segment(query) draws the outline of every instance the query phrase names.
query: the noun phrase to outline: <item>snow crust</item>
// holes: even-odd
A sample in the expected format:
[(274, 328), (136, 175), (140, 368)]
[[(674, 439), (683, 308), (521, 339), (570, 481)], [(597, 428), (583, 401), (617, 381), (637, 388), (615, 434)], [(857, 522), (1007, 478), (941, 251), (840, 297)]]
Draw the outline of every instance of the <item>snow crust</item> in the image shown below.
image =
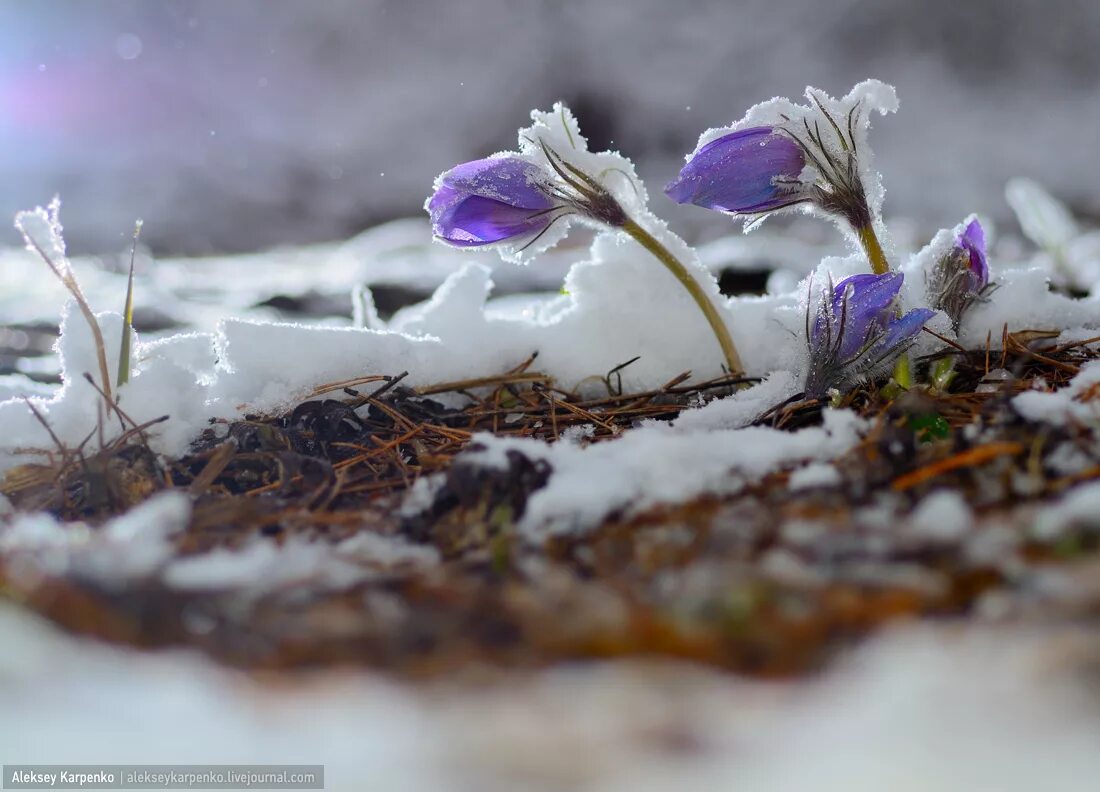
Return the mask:
[(856, 445), (868, 425), (851, 411), (826, 411), (823, 425), (791, 433), (760, 427), (724, 430), (688, 431), (651, 426), (633, 430), (615, 442), (580, 446), (564, 443), (549, 446), (541, 441), (480, 435), (474, 439), (484, 449), (465, 452), (456, 463), (493, 468), (506, 468), (508, 451), (517, 451), (530, 458), (547, 461), (553, 471), (546, 485), (531, 495), (519, 526), (533, 536), (587, 529), (614, 513), (632, 514), (660, 504), (681, 502), (705, 494), (732, 494), (773, 471), (816, 461), (832, 460)]
[[(183, 333), (135, 342), (135, 368), (130, 382), (118, 390), (121, 407), (138, 423), (170, 416), (149, 430), (155, 451), (179, 455), (212, 418), (234, 418), (243, 411), (274, 411), (308, 397), (316, 387), (368, 374), (409, 373), (405, 383), (414, 387), (508, 371), (538, 351), (537, 367), (564, 387), (590, 394), (605, 392), (606, 372), (637, 356), (641, 358), (620, 371), (624, 391), (655, 389), (687, 370), (698, 380), (720, 375), (722, 358), (709, 328), (684, 290), (645, 250), (620, 233), (599, 234), (587, 256), (577, 254), (560, 295), (513, 299), (498, 309), (488, 302), (500, 271), (472, 262), (451, 273), (429, 301), (399, 313), (388, 324), (373, 316), (369, 328), (282, 323), (243, 318), (223, 319), (212, 332)], [(862, 256), (826, 257), (794, 288), (762, 296), (720, 297), (714, 279), (682, 241), (656, 223), (651, 229), (692, 266), (737, 340), (749, 375), (763, 377), (761, 384), (683, 414), (676, 423), (680, 431), (735, 430), (801, 390), (807, 355), (804, 334), (806, 305), (826, 283), (866, 270)], [(1049, 289), (1052, 271), (1041, 261), (1003, 267), (991, 256), (991, 277), (998, 289), (968, 312), (959, 333), (961, 343), (998, 349), (1003, 331), (1033, 328), (1062, 330), (1060, 342), (1092, 338), (1100, 327), (1100, 294), (1075, 299)], [(91, 337), (80, 314), (71, 303), (64, 308), (58, 351), (63, 371), (63, 387), (49, 395), (21, 380), (11, 381), (7, 396), (30, 397), (61, 441), (73, 447), (94, 431), (99, 420), (100, 398), (82, 376), (97, 369)], [(0, 403), (0, 468), (26, 460), (20, 449), (49, 449), (53, 441), (20, 397)], [(924, 305), (927, 273), (967, 220), (942, 232), (902, 265), (907, 279), (901, 298), (904, 310)], [(1092, 382), (1083, 371), (1080, 383), (1063, 394), (1025, 393), (1016, 400), (1024, 414), (1095, 418), (1092, 404), (1072, 399)], [(110, 312), (98, 314), (112, 370), (116, 364), (121, 318)], [(23, 222), (40, 221), (37, 232), (58, 252), (64, 245), (45, 211), (26, 215)], [(569, 146), (559, 113), (538, 117), (556, 145)], [(912, 351), (916, 356), (937, 350), (940, 341), (923, 333)], [(632, 210), (646, 217), (643, 191), (636, 196), (626, 185)], [(937, 314), (928, 328), (950, 336), (947, 318)], [(889, 109), (889, 93), (870, 93), (865, 101)], [(122, 430), (117, 421), (107, 420), (103, 429), (108, 439)], [(583, 143), (576, 128), (569, 128), (579, 148)]]
[(1038, 249), (1031, 259), (1031, 264), (1046, 272), (1055, 284), (1094, 295), (1100, 292), (1100, 231), (1095, 230), (1083, 232), (1068, 208), (1035, 181), (1016, 177), (1008, 182), (1005, 189), (1006, 200), (1014, 211), (1024, 234)]

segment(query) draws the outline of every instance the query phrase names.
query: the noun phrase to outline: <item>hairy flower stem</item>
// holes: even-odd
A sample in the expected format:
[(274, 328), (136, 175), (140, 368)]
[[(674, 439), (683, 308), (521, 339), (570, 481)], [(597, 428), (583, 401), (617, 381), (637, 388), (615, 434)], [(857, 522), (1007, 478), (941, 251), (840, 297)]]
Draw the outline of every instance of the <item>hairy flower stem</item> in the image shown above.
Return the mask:
[(682, 263), (662, 244), (651, 234), (631, 219), (627, 219), (621, 228), (658, 259), (676, 278), (689, 293), (704, 315), (720, 345), (730, 374), (741, 375), (744, 371), (740, 358), (728, 329), (712, 302), (699, 284)]
[(887, 259), (872, 225), (868, 224), (856, 228), (859, 240), (869, 260), (874, 274), (880, 275), (889, 272), (889, 267)]

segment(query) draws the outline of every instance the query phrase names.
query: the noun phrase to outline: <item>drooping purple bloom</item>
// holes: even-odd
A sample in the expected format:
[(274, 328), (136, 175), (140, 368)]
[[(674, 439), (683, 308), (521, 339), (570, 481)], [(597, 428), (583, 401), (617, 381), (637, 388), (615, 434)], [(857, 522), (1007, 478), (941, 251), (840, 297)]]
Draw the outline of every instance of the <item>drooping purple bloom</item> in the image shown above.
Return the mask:
[(437, 181), (435, 191), (426, 204), (435, 235), (450, 244), (461, 247), (486, 245), (541, 233), (554, 219), (554, 209), (560, 205), (550, 194), (547, 185), (551, 179), (542, 167), (517, 157), (494, 157), (461, 164), (443, 174)]
[(984, 230), (979, 221), (974, 218), (957, 237), (951, 250), (939, 260), (929, 278), (929, 293), (933, 305), (948, 314), (957, 333), (963, 316), (972, 304), (980, 299), (983, 293), (990, 289), (989, 276)]
[(761, 214), (811, 199), (797, 180), (805, 165), (802, 150), (794, 140), (769, 125), (739, 130), (713, 140), (697, 151), (681, 170), (678, 178), (666, 187), (666, 194), (679, 204), (692, 204), (714, 210), (737, 214)]
[(915, 309), (899, 317), (895, 308), (895, 300), (904, 280), (903, 274), (894, 272), (880, 275), (868, 274), (854, 275), (843, 280), (823, 296), (811, 328), (807, 326), (810, 359), (806, 384), (806, 396), (819, 398), (830, 388), (843, 386), (875, 373), (904, 350), (935, 311), (925, 308)]
[(861, 162), (862, 130), (868, 127), (861, 97), (838, 104), (813, 89), (806, 90), (812, 104), (783, 112), (775, 124), (744, 129), (717, 138), (695, 152), (682, 170), (679, 178), (665, 189), (673, 200), (756, 219), (787, 207), (802, 204), (813, 207), (823, 214), (843, 220), (855, 233), (875, 273), (886, 273), (890, 268), (875, 231), (877, 208), (869, 199), (862, 175), (864, 168)]

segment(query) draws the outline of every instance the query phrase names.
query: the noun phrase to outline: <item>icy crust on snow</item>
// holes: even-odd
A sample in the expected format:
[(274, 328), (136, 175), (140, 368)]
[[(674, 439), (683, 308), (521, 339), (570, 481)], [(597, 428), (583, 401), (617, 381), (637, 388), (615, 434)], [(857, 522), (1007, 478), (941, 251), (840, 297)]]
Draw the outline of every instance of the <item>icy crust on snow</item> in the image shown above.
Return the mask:
[[(558, 289), (566, 272), (580, 254), (577, 249), (564, 246), (542, 253), (537, 267), (517, 267), (496, 257), (433, 243), (429, 224), (425, 218), (404, 218), (371, 228), (344, 242), (281, 248), (256, 253), (190, 258), (150, 258), (139, 246), (136, 259), (135, 284), (138, 311), (150, 311), (161, 320), (203, 331), (212, 331), (226, 314), (262, 320), (276, 320), (281, 312), (266, 304), (272, 297), (314, 295), (325, 297), (334, 314), (328, 321), (348, 323), (346, 309), (340, 311), (340, 298), (362, 285), (389, 287), (415, 294), (429, 294), (464, 264), (481, 262), (493, 270), (496, 285), (509, 292)], [(63, 286), (47, 274), (37, 254), (18, 248), (0, 249), (0, 314), (8, 324), (54, 323), (68, 295)], [(70, 261), (92, 306), (98, 310), (120, 308), (127, 284), (126, 262), (73, 256)]]
[[(606, 372), (641, 354), (640, 358), (620, 371), (624, 392), (655, 389), (687, 370), (697, 381), (721, 375), (722, 356), (711, 331), (687, 293), (645, 250), (624, 235), (606, 232), (597, 239), (587, 260), (574, 264), (566, 279), (566, 294), (545, 297), (508, 310), (486, 308), (493, 284), (489, 269), (473, 263), (452, 274), (429, 301), (399, 314), (378, 330), (225, 319), (214, 333), (185, 333), (135, 345), (135, 369), (130, 382), (116, 390), (123, 410), (139, 424), (167, 415), (170, 419), (149, 429), (154, 450), (170, 455), (182, 454), (211, 418), (234, 418), (244, 411), (274, 411), (308, 397), (315, 387), (369, 374), (409, 373), (405, 383), (413, 387), (505, 372), (538, 351), (535, 368), (555, 378), (562, 387), (593, 393), (603, 392)], [(684, 430), (739, 427), (801, 390), (806, 364), (806, 306), (829, 283), (866, 270), (864, 259), (856, 255), (825, 259), (793, 291), (767, 296), (721, 297), (712, 276), (701, 275), (739, 347), (748, 375), (764, 377), (762, 384), (682, 415), (676, 423)], [(1091, 338), (1100, 326), (1100, 296), (1076, 300), (1049, 290), (1043, 268), (1001, 270), (994, 260), (990, 275), (998, 287), (986, 302), (975, 303), (964, 319), (959, 338), (966, 345), (999, 348), (1003, 329), (1064, 329), (1060, 343)], [(96, 429), (101, 400), (82, 374), (99, 372), (90, 334), (81, 314), (70, 304), (65, 310), (58, 347), (63, 367), (63, 386), (51, 397), (31, 396), (37, 408), (63, 443), (74, 448)], [(0, 466), (13, 465), (17, 449), (51, 449), (52, 439), (21, 398), (0, 402)], [(925, 276), (958, 230), (951, 228), (905, 264), (906, 286), (900, 298), (906, 310), (923, 305)], [(99, 314), (112, 372), (116, 365), (122, 319), (116, 313)], [(912, 354), (923, 355), (938, 349), (942, 343), (928, 333), (919, 335)], [(950, 337), (948, 318), (938, 313), (928, 324), (929, 329)], [(117, 421), (108, 419), (104, 428), (108, 440), (122, 431)]]
[[(566, 279), (567, 293), (532, 305), (530, 312), (491, 313), (484, 306), (493, 285), (488, 268), (470, 264), (452, 275), (428, 302), (395, 318), (392, 326), (374, 330), (228, 319), (213, 334), (189, 333), (135, 345), (137, 364), (131, 381), (117, 390), (122, 408), (139, 424), (167, 414), (171, 419), (150, 429), (154, 450), (171, 455), (181, 454), (211, 418), (234, 418), (241, 410), (272, 411), (309, 396), (314, 387), (363, 375), (410, 373), (405, 384), (419, 386), (505, 372), (538, 351), (537, 367), (566, 387), (599, 392), (606, 372), (641, 354), (639, 359), (621, 371), (624, 391), (655, 389), (686, 370), (699, 380), (722, 375), (722, 355), (709, 327), (684, 289), (641, 246), (620, 234), (607, 233), (598, 238), (588, 260), (575, 265)], [(800, 368), (805, 345), (788, 343), (805, 323), (796, 295), (727, 299), (720, 296), (714, 279), (700, 272), (736, 338), (776, 337), (777, 343), (747, 345), (741, 354), (750, 374)], [(71, 304), (64, 313), (60, 346), (64, 385), (51, 399), (36, 398), (36, 406), (63, 443), (76, 446), (97, 427), (99, 398), (82, 374), (98, 371), (91, 338), (82, 316)], [(48, 433), (21, 400), (0, 403), (0, 452), (10, 455), (18, 449), (53, 447)], [(117, 314), (99, 314), (111, 371), (115, 371), (121, 319)], [(117, 421), (106, 422), (107, 439), (119, 433)]]
[(552, 470), (547, 484), (531, 495), (519, 526), (531, 536), (588, 529), (614, 513), (635, 514), (657, 505), (683, 502), (705, 494), (722, 495), (733, 494), (771, 472), (814, 462), (833, 460), (857, 445), (868, 425), (865, 420), (848, 410), (826, 411), (823, 425), (791, 433), (764, 427), (703, 431), (678, 431), (674, 428), (649, 426), (633, 430), (616, 441), (583, 446), (567, 443), (551, 445), (535, 440), (478, 435), (474, 440), (479, 447), (463, 453), (457, 463), (497, 469), (508, 468), (509, 452), (516, 451), (531, 459), (547, 461)]
[(1048, 541), (1055, 539), (1074, 526), (1088, 527), (1095, 531), (1100, 529), (1100, 482), (1093, 482), (1075, 488), (1054, 504), (1044, 510), (1037, 516), (1033, 531), (1034, 535), (1041, 540)]
[[(586, 257), (571, 264), (563, 292), (489, 303), (495, 278), (505, 273), (473, 262), (451, 273), (430, 299), (382, 322), (365, 291), (357, 301), (361, 327), (273, 323), (244, 318), (223, 319), (212, 333), (183, 333), (146, 342), (135, 338), (132, 379), (116, 391), (122, 410), (139, 425), (168, 416), (148, 429), (154, 451), (179, 456), (212, 418), (232, 419), (244, 412), (274, 412), (313, 396), (316, 388), (364, 376), (409, 373), (403, 383), (416, 388), (506, 372), (539, 353), (533, 368), (553, 377), (560, 387), (590, 395), (605, 392), (607, 373), (632, 360), (614, 376), (626, 393), (655, 389), (687, 371), (698, 382), (723, 374), (723, 358), (712, 331), (685, 289), (646, 249), (619, 231), (599, 233)], [(546, 165), (540, 140), (604, 182), (631, 215), (686, 264), (729, 328), (749, 376), (763, 378), (759, 385), (681, 415), (676, 424), (681, 432), (738, 428), (802, 390), (807, 364), (807, 311), (830, 285), (868, 269), (863, 254), (824, 258), (798, 283), (793, 273), (774, 282), (768, 295), (725, 298), (696, 253), (648, 211), (646, 193), (628, 160), (613, 152), (590, 153), (573, 116), (558, 105), (551, 113), (533, 113), (533, 124), (520, 132), (521, 155)], [(1004, 268), (994, 255), (989, 262), (994, 288), (965, 313), (957, 339), (967, 347), (1000, 349), (1003, 330), (1061, 330), (1057, 343), (1083, 342), (1100, 334), (1100, 289), (1085, 298), (1072, 298), (1048, 288), (1058, 278), (1053, 263), (1077, 233), (1067, 211), (1035, 185), (1016, 185), (1017, 210), (1031, 238), (1051, 249), (1021, 265)], [(54, 445), (39, 415), (63, 444), (71, 448), (98, 434), (103, 401), (83, 375), (100, 371), (84, 316), (70, 303), (63, 312), (58, 350), (62, 369), (62, 387), (47, 395), (24, 380), (0, 382), (0, 449), (0, 471)], [(899, 303), (905, 311), (928, 305), (927, 283), (938, 261), (972, 217), (943, 232), (900, 266), (906, 277)], [(893, 88), (868, 80), (839, 101), (812, 90), (807, 94), (837, 115), (859, 101), (864, 110), (854, 131), (858, 146), (866, 147), (867, 114), (896, 109)], [(63, 268), (69, 267), (55, 204), (19, 215), (19, 226)], [(762, 123), (784, 112), (794, 120), (811, 109), (774, 99), (752, 109), (737, 126)], [(119, 314), (99, 313), (110, 371), (115, 372), (122, 324)], [(1037, 393), (1020, 396), (1022, 408), (1063, 414), (1060, 398)], [(916, 357), (942, 349), (942, 342), (930, 333), (920, 333), (910, 351)], [(947, 317), (939, 312), (928, 321), (927, 329), (947, 337), (954, 335)], [(102, 429), (107, 441), (124, 431), (115, 416), (107, 414)], [(405, 238), (405, 232), (382, 228), (359, 237)], [(1093, 415), (1089, 403), (1074, 403), (1068, 408), (1075, 416)], [(869, 150), (863, 150), (860, 167), (870, 168)], [(38, 280), (52, 280), (38, 263)], [(420, 265), (419, 254), (408, 260), (410, 269)], [(435, 244), (427, 248), (445, 254), (453, 252)], [(31, 397), (36, 416), (21, 397)]]

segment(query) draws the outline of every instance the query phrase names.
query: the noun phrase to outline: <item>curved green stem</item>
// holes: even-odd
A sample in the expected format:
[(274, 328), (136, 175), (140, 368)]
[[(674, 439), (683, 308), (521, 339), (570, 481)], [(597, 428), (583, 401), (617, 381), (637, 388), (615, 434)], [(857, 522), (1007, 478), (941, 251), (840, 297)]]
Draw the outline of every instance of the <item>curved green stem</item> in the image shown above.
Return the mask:
[(741, 361), (728, 329), (711, 300), (685, 266), (657, 239), (633, 220), (627, 219), (621, 228), (658, 259), (676, 278), (689, 293), (704, 315), (720, 345), (730, 374), (741, 375), (744, 371)]
[[(886, 274), (889, 270), (889, 265), (884, 252), (871, 223), (856, 228), (859, 240), (871, 265), (872, 271), (878, 275)], [(912, 387), (912, 367), (908, 352), (904, 352), (899, 358), (895, 366), (894, 373), (895, 382), (902, 388), (907, 390)], [(898, 316), (901, 316), (900, 304), (896, 310)]]
[(859, 240), (870, 262), (873, 273), (881, 275), (889, 272), (889, 265), (883, 250), (872, 225), (869, 223), (856, 229)]

